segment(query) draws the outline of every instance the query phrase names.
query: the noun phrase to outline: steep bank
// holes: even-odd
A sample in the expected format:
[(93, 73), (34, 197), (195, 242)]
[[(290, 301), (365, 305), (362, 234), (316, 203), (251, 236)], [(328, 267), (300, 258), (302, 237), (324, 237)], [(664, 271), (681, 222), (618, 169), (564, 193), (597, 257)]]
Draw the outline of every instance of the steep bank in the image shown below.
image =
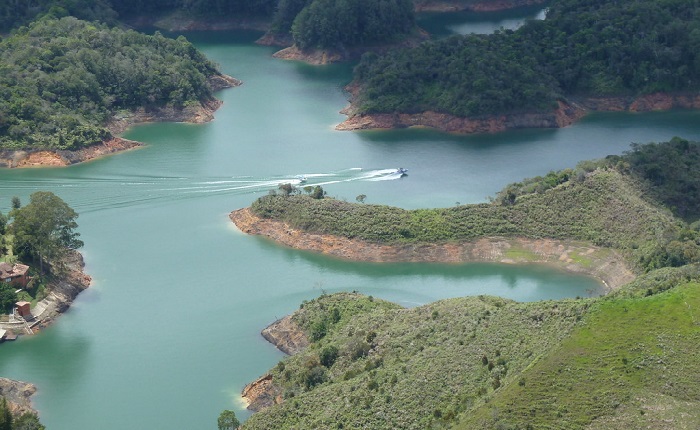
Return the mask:
[[(373, 129), (389, 129), (413, 127), (428, 127), (451, 133), (490, 133), (522, 128), (561, 128), (572, 124), (592, 111), (603, 112), (610, 111), (645, 112), (678, 109), (700, 109), (700, 94), (674, 94), (656, 93), (637, 97), (574, 98), (570, 101), (559, 101), (557, 109), (544, 113), (530, 113), (495, 115), (476, 118), (459, 117), (448, 114), (428, 111), (415, 114), (397, 113), (380, 113), (360, 114), (356, 113), (357, 109), (353, 102), (340, 112), (350, 117), (334, 128), (341, 131)], [(351, 94), (356, 92), (357, 88), (349, 85), (348, 90)]]
[(0, 397), (4, 397), (7, 401), (11, 411), (15, 415), (20, 415), (26, 412), (37, 412), (32, 408), (31, 401), (31, 397), (36, 391), (36, 387), (32, 384), (0, 377)]
[(281, 221), (258, 217), (248, 207), (231, 212), (230, 218), (239, 229), (248, 234), (265, 236), (279, 243), (293, 248), (316, 252), (350, 260), (378, 262), (441, 262), (446, 263), (487, 262), (516, 264), (521, 263), (533, 263), (552, 264), (571, 272), (586, 274), (601, 280), (609, 288), (613, 289), (625, 284), (634, 279), (634, 275), (623, 258), (614, 251), (585, 244), (581, 242), (540, 239), (492, 237), (469, 241), (427, 244), (386, 245), (332, 235), (311, 233), (296, 229)]
[[(270, 324), (260, 333), (265, 339), (287, 355), (293, 355), (298, 353), (308, 346), (310, 342), (305, 332), (295, 321), (290, 314)], [(242, 396), (247, 404), (247, 409), (254, 411), (258, 411), (274, 405), (282, 403), (282, 392), (277, 385), (274, 385), (271, 374), (267, 374), (246, 385), (242, 391)]]
[[(108, 139), (99, 144), (77, 150), (28, 150), (0, 151), (0, 167), (13, 168), (42, 167), (61, 167), (92, 160), (104, 156), (136, 148), (142, 146), (140, 142), (125, 139), (120, 137), (113, 136)], [(170, 106), (149, 109), (141, 108), (137, 110), (116, 113), (106, 126), (112, 136), (122, 133), (135, 124), (153, 122), (185, 122), (198, 124), (208, 122), (214, 119), (214, 112), (224, 103), (217, 99), (204, 100), (198, 106), (189, 106), (182, 108), (177, 108)], [(241, 85), (241, 81), (223, 74), (210, 77), (208, 83), (213, 92)]]

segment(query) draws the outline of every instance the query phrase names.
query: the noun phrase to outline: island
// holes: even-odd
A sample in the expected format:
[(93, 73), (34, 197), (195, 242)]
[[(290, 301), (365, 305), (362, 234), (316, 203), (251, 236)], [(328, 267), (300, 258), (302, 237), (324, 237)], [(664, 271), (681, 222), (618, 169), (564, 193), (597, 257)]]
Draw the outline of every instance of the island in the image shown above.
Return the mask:
[(367, 261), (476, 261), (545, 262), (586, 269), (589, 274), (617, 271), (621, 275), (608, 293), (600, 297), (521, 303), (497, 297), (483, 296), (443, 300), (410, 309), (356, 293), (323, 294), (265, 329), (262, 335), (290, 356), (244, 388), (243, 394), (255, 414), (243, 424), (242, 429), (335, 427), (340, 428), (544, 428), (676, 428), (698, 424), (693, 409), (700, 401), (700, 393), (688, 379), (700, 364), (684, 356), (697, 353), (700, 334), (695, 309), (700, 308), (700, 232), (697, 213), (699, 175), (693, 166), (700, 154), (700, 143), (677, 138), (668, 142), (634, 145), (625, 155), (584, 162), (575, 167), (506, 186), (490, 203), (410, 211), (385, 206), (346, 203), (318, 194), (314, 196), (284, 191), (260, 198), (248, 209), (231, 212), (231, 220), (245, 232), (262, 235), (287, 246)]

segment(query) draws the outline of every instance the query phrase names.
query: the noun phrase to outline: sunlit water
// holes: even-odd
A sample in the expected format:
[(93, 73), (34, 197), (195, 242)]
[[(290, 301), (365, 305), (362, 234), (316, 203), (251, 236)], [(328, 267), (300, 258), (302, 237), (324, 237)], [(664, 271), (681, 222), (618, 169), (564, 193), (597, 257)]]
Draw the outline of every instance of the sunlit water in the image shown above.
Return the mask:
[[(490, 135), (455, 136), (424, 130), (337, 132), (332, 128), (345, 117), (338, 113), (348, 101), (342, 88), (350, 78), (350, 65), (316, 67), (271, 59), (272, 49), (251, 44), (258, 33), (188, 34), (225, 72), (243, 80), (244, 86), (220, 92), (224, 104), (210, 124), (150, 124), (133, 128), (125, 137), (146, 142), (143, 148), (68, 168), (0, 171), (0, 209), (5, 213), (14, 194), (25, 202), (35, 190), (52, 190), (78, 211), (87, 269), (95, 281), (56, 325), (38, 335), (0, 346), (0, 375), (36, 383), (40, 389), (34, 401), (46, 426), (51, 430), (214, 429), (219, 411), (233, 408), (242, 419), (248, 416), (238, 396), (243, 387), (283, 357), (258, 334), (265, 325), (297, 308), (301, 301), (328, 292), (356, 290), (412, 307), (442, 298), (489, 293), (525, 301), (599, 294), (599, 285), (590, 279), (539, 266), (404, 264), (367, 264), (342, 261), (280, 247), (264, 239), (241, 234), (228, 222), (229, 211), (244, 207), (282, 182), (293, 182), (303, 174), (311, 186), (322, 184), (331, 196), (350, 201), (365, 193), (367, 204), (386, 204), (409, 208), (440, 207), (484, 201), (508, 183), (628, 149), (629, 143), (667, 140), (676, 135), (698, 140), (700, 133), (699, 113), (595, 114), (572, 126), (558, 130), (522, 130)], [(410, 169), (403, 179), (391, 174), (397, 166)]]

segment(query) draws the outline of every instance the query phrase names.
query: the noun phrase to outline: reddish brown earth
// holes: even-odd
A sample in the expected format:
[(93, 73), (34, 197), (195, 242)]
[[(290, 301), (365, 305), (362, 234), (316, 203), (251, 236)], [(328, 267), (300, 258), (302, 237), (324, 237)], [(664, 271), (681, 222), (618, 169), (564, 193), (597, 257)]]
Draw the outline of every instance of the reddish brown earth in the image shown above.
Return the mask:
[[(546, 113), (534, 113), (499, 115), (475, 118), (461, 117), (429, 111), (415, 114), (392, 113), (388, 114), (355, 114), (356, 108), (352, 103), (340, 113), (349, 115), (347, 120), (336, 126), (336, 130), (388, 129), (412, 127), (428, 127), (451, 133), (471, 133), (498, 132), (511, 129), (526, 128), (558, 128), (565, 127), (577, 121), (591, 111), (621, 111), (638, 112), (661, 111), (678, 108), (685, 109), (700, 109), (700, 94), (672, 94), (657, 93), (636, 97), (583, 98), (572, 101), (559, 101), (557, 109)], [(357, 86), (349, 85), (346, 89), (352, 94), (358, 91)]]
[(230, 218), (239, 229), (248, 234), (265, 236), (281, 244), (297, 249), (312, 251), (349, 260), (375, 262), (426, 262), (459, 263), (469, 262), (530, 263), (551, 264), (571, 272), (585, 274), (597, 278), (609, 288), (613, 289), (623, 285), (634, 279), (634, 275), (621, 255), (612, 250), (599, 248), (581, 242), (540, 239), (490, 237), (472, 241), (391, 245), (373, 243), (337, 236), (311, 233), (292, 228), (284, 222), (256, 217), (248, 207), (231, 212)]

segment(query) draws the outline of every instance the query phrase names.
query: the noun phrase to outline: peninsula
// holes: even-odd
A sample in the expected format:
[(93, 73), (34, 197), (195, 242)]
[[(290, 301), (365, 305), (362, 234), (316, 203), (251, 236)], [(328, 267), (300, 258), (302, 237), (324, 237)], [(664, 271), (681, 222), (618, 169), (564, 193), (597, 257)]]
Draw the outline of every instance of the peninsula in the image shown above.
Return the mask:
[(303, 302), (298, 310), (263, 330), (264, 337), (290, 355), (244, 389), (243, 396), (255, 412), (242, 429), (322, 428), (331, 423), (339, 428), (538, 428), (690, 428), (699, 424), (694, 409), (700, 403), (700, 393), (688, 379), (698, 370), (699, 361), (686, 358), (686, 352), (697, 353), (700, 334), (694, 311), (700, 304), (700, 236), (696, 220), (699, 197), (693, 190), (700, 180), (693, 165), (700, 156), (700, 143), (677, 138), (669, 142), (633, 146), (629, 152), (509, 185), (490, 203), (452, 208), (410, 211), (376, 205), (350, 204), (318, 195), (273, 195), (260, 198), (249, 208), (232, 212), (230, 219), (246, 233), (263, 235), (283, 244), (346, 258), (374, 261), (491, 261), (552, 262), (599, 273), (617, 272), (611, 293), (597, 298), (520, 303), (496, 297), (483, 296), (444, 300), (410, 309), (355, 293), (322, 294), (318, 299)]
[(213, 118), (213, 112), (222, 104), (212, 94), (220, 89), (240, 85), (240, 81), (223, 74), (184, 38), (168, 39), (159, 34), (153, 36), (104, 26), (68, 17), (60, 19), (43, 19), (21, 28), (9, 37), (0, 41), (0, 46), (5, 54), (0, 61), (7, 72), (0, 75), (0, 81), (7, 94), (0, 103), (0, 165), (7, 167), (25, 167), (39, 165), (67, 165), (135, 147), (140, 144), (114, 136), (138, 122), (168, 121), (206, 122)]

